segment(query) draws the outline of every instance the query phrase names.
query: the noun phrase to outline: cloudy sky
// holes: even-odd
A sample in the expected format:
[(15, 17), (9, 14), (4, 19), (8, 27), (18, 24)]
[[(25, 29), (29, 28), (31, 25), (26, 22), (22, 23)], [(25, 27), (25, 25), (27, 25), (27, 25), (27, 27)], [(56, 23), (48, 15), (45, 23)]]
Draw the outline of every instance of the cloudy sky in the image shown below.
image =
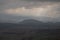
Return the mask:
[(0, 0), (0, 22), (19, 22), (25, 19), (33, 19), (41, 21), (45, 21), (43, 22), (48, 21), (56, 22), (60, 21), (60, 0)]

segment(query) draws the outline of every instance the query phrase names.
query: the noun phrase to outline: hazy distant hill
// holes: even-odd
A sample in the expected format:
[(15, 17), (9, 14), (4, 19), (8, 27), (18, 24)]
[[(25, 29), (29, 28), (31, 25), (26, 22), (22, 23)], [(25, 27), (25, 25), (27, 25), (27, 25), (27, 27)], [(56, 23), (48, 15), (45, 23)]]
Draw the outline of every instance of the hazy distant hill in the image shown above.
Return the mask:
[(51, 22), (44, 23), (44, 22), (39, 21), (31, 19), (27, 20), (25, 20), (21, 22), (17, 23), (19, 24), (9, 23), (0, 23), (0, 28), (11, 28), (18, 27), (22, 27), (26, 28), (24, 27), (31, 28), (29, 27), (34, 28), (41, 28), (45, 29), (46, 27), (46, 29), (50, 28), (54, 29), (52, 28), (60, 28), (60, 22), (53, 23)]
[(31, 19), (27, 20), (25, 20), (19, 23), (20, 25), (25, 26), (31, 26), (29, 27), (33, 26), (31, 27), (42, 28), (48, 28), (46, 29), (51, 28), (53, 28), (51, 29), (56, 28), (60, 28), (60, 22), (52, 23), (54, 22), (44, 22), (46, 23), (43, 22)]
[(44, 23), (36, 20), (31, 19), (29, 20), (25, 20), (21, 22), (20, 23), (20, 24), (30, 26), (37, 26), (42, 24)]

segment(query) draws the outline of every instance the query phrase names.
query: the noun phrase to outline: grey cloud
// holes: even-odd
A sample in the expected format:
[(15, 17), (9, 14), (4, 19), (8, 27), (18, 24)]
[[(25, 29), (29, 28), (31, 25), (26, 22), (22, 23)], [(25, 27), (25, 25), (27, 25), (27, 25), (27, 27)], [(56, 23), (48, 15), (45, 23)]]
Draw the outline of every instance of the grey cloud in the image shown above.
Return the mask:
[[(30, 9), (31, 8), (35, 8), (33, 7), (37, 8), (40, 7), (44, 7), (48, 5), (52, 5), (56, 4), (56, 5), (60, 5), (60, 0), (0, 0), (0, 22), (9, 22), (7, 21), (12, 22), (18, 22), (25, 19), (30, 19), (30, 18), (38, 20), (42, 21), (40, 20), (45, 21), (56, 21), (54, 22), (59, 21), (60, 21), (60, 6), (53, 7), (52, 9), (58, 13), (55, 14), (59, 17), (55, 18), (43, 17), (37, 17), (39, 18), (26, 16), (20, 16), (22, 15), (18, 16), (16, 14), (16, 16), (4, 13), (3, 10), (12, 8), (12, 9), (24, 7)], [(44, 2), (43, 3), (43, 1), (44, 1)], [(47, 1), (48, 1), (48, 2), (47, 3)], [(59, 1), (59, 4), (58, 3)]]
[(27, 16), (19, 16), (13, 15), (3, 14), (4, 13), (0, 14), (0, 22), (1, 22), (5, 23), (3, 22), (11, 23), (18, 23), (24, 20), (30, 19), (34, 19), (39, 21), (48, 22), (60, 22), (60, 19), (58, 18), (45, 17), (41, 16), (43, 17), (33, 17), (29, 16), (31, 17)]
[[(53, 5), (51, 4), (55, 5), (54, 4), (60, 5), (57, 3), (60, 3), (60, 2), (39, 2), (42, 1), (48, 1), (46, 0), (0, 0), (0, 10), (2, 10), (11, 8), (15, 9), (13, 8), (18, 8), (22, 7), (29, 8), (40, 7), (38, 6), (45, 7), (47, 5)], [(60, 0), (47, 0), (50, 1), (60, 1)], [(30, 1), (32, 2), (27, 2)]]
[(1, 13), (0, 14), (0, 22), (4, 22), (13, 23), (17, 23), (26, 19), (29, 19), (31, 17), (22, 16), (12, 15)]
[[(49, 5), (50, 4), (51, 5), (57, 3), (55, 2), (40, 2), (43, 1), (48, 1), (46, 0), (0, 0), (0, 7), (1, 11), (2, 9), (15, 8), (23, 7), (27, 8), (31, 8), (36, 7)], [(52, 0), (48, 0), (50, 1)]]
[(44, 1), (55, 2), (59, 2), (60, 0), (22, 0), (25, 1)]
[(6, 23), (17, 23), (22, 21), (26, 19), (31, 19), (33, 17), (31, 16), (32, 17), (26, 16), (19, 15), (7, 14), (3, 12), (4, 13), (0, 13), (0, 24), (1, 22)]

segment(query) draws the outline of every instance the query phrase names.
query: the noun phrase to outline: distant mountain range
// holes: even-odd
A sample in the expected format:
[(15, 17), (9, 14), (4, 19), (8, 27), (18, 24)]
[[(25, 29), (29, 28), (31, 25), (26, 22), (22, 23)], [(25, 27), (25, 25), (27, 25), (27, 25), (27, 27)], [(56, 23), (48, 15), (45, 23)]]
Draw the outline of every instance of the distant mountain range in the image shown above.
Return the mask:
[(51, 22), (46, 22), (46, 23), (39, 21), (31, 19), (27, 19), (29, 20), (24, 20), (24, 21), (17, 23), (19, 24), (9, 23), (0, 23), (0, 28), (17, 28), (21, 27), (26, 28), (36, 28), (44, 29), (48, 29), (52, 28), (50, 29), (60, 28), (60, 22), (53, 23)]

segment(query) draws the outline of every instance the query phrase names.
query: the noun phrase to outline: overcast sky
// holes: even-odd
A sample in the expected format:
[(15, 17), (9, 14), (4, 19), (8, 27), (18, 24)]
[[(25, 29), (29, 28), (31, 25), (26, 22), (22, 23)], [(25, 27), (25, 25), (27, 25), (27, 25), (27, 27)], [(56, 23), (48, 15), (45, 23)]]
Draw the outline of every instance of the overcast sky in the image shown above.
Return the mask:
[(0, 22), (17, 22), (21, 21), (25, 19), (32, 19), (30, 18), (35, 19), (41, 21), (53, 21), (51, 22), (55, 21), (54, 22), (60, 21), (60, 0), (0, 0)]

